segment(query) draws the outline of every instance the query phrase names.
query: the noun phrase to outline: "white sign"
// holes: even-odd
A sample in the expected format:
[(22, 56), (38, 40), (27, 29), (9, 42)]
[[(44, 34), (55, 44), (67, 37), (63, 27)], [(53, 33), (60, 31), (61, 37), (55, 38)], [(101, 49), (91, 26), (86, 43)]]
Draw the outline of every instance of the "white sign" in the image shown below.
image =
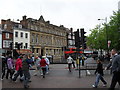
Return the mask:
[(108, 49), (110, 47), (111, 41), (108, 41)]

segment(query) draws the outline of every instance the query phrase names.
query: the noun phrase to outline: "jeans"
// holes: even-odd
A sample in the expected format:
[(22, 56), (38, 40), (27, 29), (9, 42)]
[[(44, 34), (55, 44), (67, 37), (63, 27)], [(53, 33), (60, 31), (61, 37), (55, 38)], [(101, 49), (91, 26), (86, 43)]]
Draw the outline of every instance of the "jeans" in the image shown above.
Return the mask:
[(100, 80), (105, 84), (107, 84), (107, 82), (106, 82), (101, 74), (97, 74), (95, 83), (95, 87), (97, 87), (99, 83), (99, 79)]
[(46, 65), (46, 72), (48, 72), (48, 65)]
[(23, 71), (24, 79), (24, 86), (28, 86), (28, 83), (30, 79), (31, 78), (30, 73), (29, 71)]

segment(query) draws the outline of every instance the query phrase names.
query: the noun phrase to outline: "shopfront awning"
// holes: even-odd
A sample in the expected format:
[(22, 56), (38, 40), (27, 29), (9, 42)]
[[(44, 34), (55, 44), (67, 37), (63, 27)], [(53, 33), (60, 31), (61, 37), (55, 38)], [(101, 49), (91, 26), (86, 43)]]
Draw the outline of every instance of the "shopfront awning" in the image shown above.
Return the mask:
[(32, 51), (28, 49), (23, 49), (19, 50), (16, 50), (18, 54), (32, 54)]

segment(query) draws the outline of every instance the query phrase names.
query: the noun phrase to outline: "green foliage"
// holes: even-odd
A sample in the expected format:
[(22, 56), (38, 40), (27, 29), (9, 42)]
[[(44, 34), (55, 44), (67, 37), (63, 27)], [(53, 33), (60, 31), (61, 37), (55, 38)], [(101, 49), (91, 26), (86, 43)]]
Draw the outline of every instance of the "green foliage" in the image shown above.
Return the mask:
[(109, 50), (110, 49), (115, 48), (119, 50), (120, 50), (120, 31), (119, 33), (120, 29), (120, 12), (113, 12), (113, 16), (110, 17), (110, 22), (106, 24), (102, 24), (104, 25), (101, 27), (98, 26), (98, 25), (93, 29), (91, 30), (91, 34), (87, 36), (87, 45), (93, 49), (102, 49), (107, 50), (107, 36), (109, 41), (110, 39), (111, 43)]

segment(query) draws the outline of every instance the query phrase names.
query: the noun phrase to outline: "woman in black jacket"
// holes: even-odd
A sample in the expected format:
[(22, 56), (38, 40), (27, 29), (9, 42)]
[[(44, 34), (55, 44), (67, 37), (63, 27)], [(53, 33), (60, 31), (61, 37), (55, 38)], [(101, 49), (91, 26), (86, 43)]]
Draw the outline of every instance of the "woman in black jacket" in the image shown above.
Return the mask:
[(97, 61), (98, 65), (97, 63), (97, 68), (95, 72), (96, 75), (97, 73), (96, 78), (95, 85), (93, 85), (93, 88), (97, 88), (99, 83), (99, 81), (100, 79), (103, 83), (104, 88), (105, 87), (107, 83), (104, 79), (103, 76), (104, 75), (103, 72), (103, 66), (100, 60)]

